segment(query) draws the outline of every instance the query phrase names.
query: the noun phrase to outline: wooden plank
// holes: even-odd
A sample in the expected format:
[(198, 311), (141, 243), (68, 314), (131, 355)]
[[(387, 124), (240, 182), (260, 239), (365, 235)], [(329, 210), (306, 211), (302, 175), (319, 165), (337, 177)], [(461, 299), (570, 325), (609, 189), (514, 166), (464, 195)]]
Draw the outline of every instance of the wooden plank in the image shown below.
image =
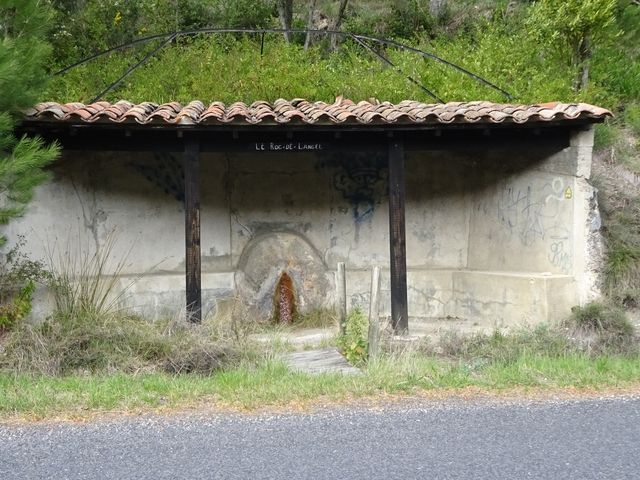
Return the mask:
[(379, 311), (379, 300), (380, 278), (380, 266), (374, 266), (372, 270), (369, 316), (368, 343), (368, 353), (369, 359), (373, 359), (379, 357), (380, 328)]
[(407, 288), (405, 213), (405, 188), (404, 150), (402, 141), (398, 140), (389, 141), (388, 152), (389, 176), (389, 218), (390, 254), (391, 307), (392, 323), (395, 334), (408, 334), (408, 311)]
[(345, 262), (338, 262), (336, 276), (336, 302), (340, 331), (343, 336), (346, 332), (346, 319), (347, 315), (346, 300), (346, 287)]
[(362, 373), (359, 369), (349, 364), (347, 360), (334, 348), (328, 348), (324, 349), (312, 350), (290, 353), (282, 355), (283, 362), (293, 370), (314, 374), (331, 373), (340, 373), (349, 375)]
[(202, 316), (201, 281), (201, 246), (200, 236), (201, 232), (200, 223), (200, 160), (199, 141), (194, 138), (185, 139), (184, 151), (185, 195), (185, 228), (186, 250), (186, 312), (188, 321), (200, 324)]
[[(355, 152), (375, 152), (387, 148), (383, 130), (359, 131), (342, 130), (337, 128), (332, 131), (317, 131), (313, 130), (295, 131), (288, 137), (285, 128), (269, 133), (261, 128), (255, 131), (233, 130), (213, 130), (205, 132), (207, 137), (200, 141), (200, 152), (226, 152), (251, 153), (266, 158), (273, 156), (299, 153), (303, 151), (310, 153)], [(570, 130), (565, 128), (543, 129), (521, 128), (489, 130), (490, 136), (478, 128), (396, 132), (396, 138), (402, 136), (405, 151), (437, 151), (441, 150), (461, 152), (498, 151), (520, 151), (533, 149), (548, 154), (558, 151), (568, 146)], [(31, 126), (30, 130), (18, 130), (18, 134), (41, 134), (46, 141), (57, 141), (67, 150), (132, 151), (156, 151), (181, 152), (184, 148), (184, 140), (177, 134), (182, 132), (184, 137), (198, 133), (165, 129), (105, 128), (101, 129), (68, 127), (56, 131), (42, 130)], [(313, 145), (322, 148), (302, 150)]]

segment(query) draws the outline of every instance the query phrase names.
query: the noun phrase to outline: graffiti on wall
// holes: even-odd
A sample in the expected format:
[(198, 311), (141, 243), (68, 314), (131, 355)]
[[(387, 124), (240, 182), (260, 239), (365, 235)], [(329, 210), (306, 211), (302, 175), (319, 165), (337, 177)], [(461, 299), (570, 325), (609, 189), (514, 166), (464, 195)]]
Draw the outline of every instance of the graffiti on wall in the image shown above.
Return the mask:
[(501, 188), (497, 199), (496, 218), (510, 236), (516, 237), (521, 244), (526, 247), (532, 247), (539, 244), (540, 248), (545, 248), (549, 264), (565, 273), (570, 273), (573, 265), (572, 244), (570, 240), (571, 227), (568, 223), (566, 209), (573, 197), (572, 187), (561, 177), (555, 177), (548, 182), (521, 184), (506, 182)]
[(549, 249), (548, 258), (551, 264), (562, 270), (563, 273), (570, 273), (573, 262), (571, 253), (567, 250), (568, 248), (564, 240), (557, 240), (559, 241), (554, 241), (550, 244)]
[(527, 246), (531, 245), (538, 239), (544, 238), (544, 234), (543, 211), (545, 204), (534, 197), (531, 186), (527, 186), (525, 190), (508, 185), (502, 190), (498, 205), (497, 216), (499, 221), (513, 234), (517, 234), (522, 244)]
[(316, 165), (316, 169), (329, 170), (332, 187), (341, 194), (353, 216), (355, 229), (354, 234), (354, 241), (359, 242), (361, 225), (372, 219), (376, 209), (388, 195), (388, 164), (385, 156), (359, 153), (328, 155), (320, 159)]
[(351, 207), (355, 222), (360, 223), (372, 217), (376, 208), (387, 195), (388, 173), (386, 158), (382, 155), (360, 154), (356, 153), (348, 155), (333, 156), (322, 160), (317, 164), (317, 168), (328, 168), (333, 170), (332, 183), (333, 188), (338, 191)]
[(567, 238), (569, 231), (561, 222), (560, 216), (564, 202), (572, 197), (572, 191), (570, 186), (565, 186), (563, 178), (555, 177), (552, 181), (539, 186), (535, 185), (518, 186), (511, 184), (505, 184), (501, 190), (497, 205), (496, 215), (499, 222), (513, 235), (517, 235), (523, 246), (530, 246), (539, 240)]

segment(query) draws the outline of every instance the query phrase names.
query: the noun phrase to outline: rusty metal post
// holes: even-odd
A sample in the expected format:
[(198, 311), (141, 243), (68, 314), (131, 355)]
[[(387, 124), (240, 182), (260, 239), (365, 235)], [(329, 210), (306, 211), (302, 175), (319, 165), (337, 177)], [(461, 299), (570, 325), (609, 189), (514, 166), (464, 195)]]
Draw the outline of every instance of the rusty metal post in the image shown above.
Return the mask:
[(186, 257), (186, 315), (189, 322), (200, 323), (202, 315), (201, 280), (201, 267), (200, 188), (200, 146), (197, 138), (185, 138), (184, 160), (185, 188), (184, 195), (185, 219)]
[(389, 223), (390, 245), (390, 271), (391, 305), (392, 326), (396, 334), (408, 334), (408, 328), (407, 269), (406, 264), (405, 201), (404, 147), (401, 140), (391, 139), (388, 149), (389, 183)]

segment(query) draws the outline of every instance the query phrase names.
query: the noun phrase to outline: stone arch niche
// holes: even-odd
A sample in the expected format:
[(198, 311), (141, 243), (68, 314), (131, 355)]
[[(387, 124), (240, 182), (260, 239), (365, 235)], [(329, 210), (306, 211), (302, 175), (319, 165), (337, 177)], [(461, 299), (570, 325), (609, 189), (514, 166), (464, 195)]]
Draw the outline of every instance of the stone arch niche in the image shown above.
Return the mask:
[(237, 291), (244, 301), (264, 319), (274, 317), (274, 311), (281, 303), (277, 295), (282, 289), (283, 278), (286, 283), (286, 288), (292, 292), (296, 313), (302, 314), (331, 305), (332, 289), (331, 275), (318, 251), (303, 236), (290, 232), (274, 232), (260, 235), (251, 240), (244, 249), (240, 257), (235, 275), (235, 282)]

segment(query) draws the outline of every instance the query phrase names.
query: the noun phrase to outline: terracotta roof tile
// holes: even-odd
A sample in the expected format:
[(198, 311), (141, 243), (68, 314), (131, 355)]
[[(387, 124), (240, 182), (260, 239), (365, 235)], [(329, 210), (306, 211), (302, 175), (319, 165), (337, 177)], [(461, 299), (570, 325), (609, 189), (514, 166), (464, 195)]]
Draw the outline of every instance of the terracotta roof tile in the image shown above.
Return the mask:
[(568, 104), (555, 102), (533, 105), (498, 104), (484, 101), (466, 102), (452, 102), (445, 104), (427, 104), (411, 100), (406, 100), (395, 104), (373, 100), (356, 102), (338, 97), (334, 103), (312, 102), (298, 98), (291, 101), (280, 99), (273, 102), (257, 101), (249, 105), (238, 101), (228, 106), (221, 102), (216, 102), (206, 105), (199, 101), (193, 101), (184, 106), (177, 102), (158, 104), (147, 102), (135, 104), (122, 100), (113, 104), (101, 101), (90, 104), (43, 102), (24, 112), (26, 121), (81, 123), (119, 123), (191, 125), (229, 124), (266, 125), (291, 123), (304, 124), (348, 124), (355, 125), (378, 124), (448, 124), (452, 123), (483, 124), (542, 122), (563, 122), (579, 120), (600, 121), (611, 114), (608, 110), (583, 103)]

